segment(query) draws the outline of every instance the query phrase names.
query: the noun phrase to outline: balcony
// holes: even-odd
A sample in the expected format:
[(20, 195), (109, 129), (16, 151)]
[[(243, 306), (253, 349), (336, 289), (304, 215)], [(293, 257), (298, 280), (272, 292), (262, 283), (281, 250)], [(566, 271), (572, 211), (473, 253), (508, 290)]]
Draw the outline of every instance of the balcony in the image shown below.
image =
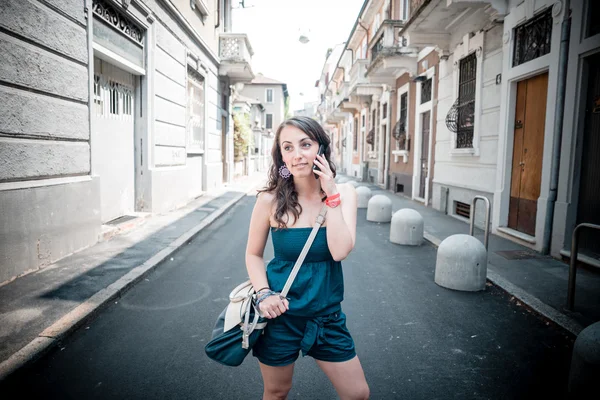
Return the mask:
[(368, 101), (371, 96), (376, 95), (378, 96), (382, 94), (382, 88), (380, 84), (372, 84), (365, 75), (367, 71), (370, 62), (366, 59), (357, 59), (350, 70), (350, 78), (347, 84), (348, 90), (347, 97), (351, 103), (359, 104), (363, 101)]
[(400, 35), (408, 37), (410, 45), (419, 48), (434, 46), (446, 51), (449, 47), (451, 34), (457, 32), (463, 34), (480, 29), (481, 20), (483, 16), (487, 21), (503, 21), (504, 17), (508, 12), (508, 0), (411, 0), (410, 7), (410, 13), (411, 17), (402, 31)]
[(371, 83), (378, 83), (387, 84), (391, 86), (395, 86), (395, 80), (401, 75), (406, 72), (414, 75), (417, 71), (417, 50), (405, 46), (403, 38), (398, 35), (404, 25), (404, 21), (394, 20), (385, 20), (374, 36), (371, 48), (371, 62), (366, 72), (366, 75)]
[(222, 33), (219, 37), (219, 56), (221, 60), (219, 68), (219, 75), (229, 77), (232, 84), (240, 82), (245, 83), (250, 82), (255, 76), (251, 67), (251, 63), (253, 52), (251, 45), (246, 34)]

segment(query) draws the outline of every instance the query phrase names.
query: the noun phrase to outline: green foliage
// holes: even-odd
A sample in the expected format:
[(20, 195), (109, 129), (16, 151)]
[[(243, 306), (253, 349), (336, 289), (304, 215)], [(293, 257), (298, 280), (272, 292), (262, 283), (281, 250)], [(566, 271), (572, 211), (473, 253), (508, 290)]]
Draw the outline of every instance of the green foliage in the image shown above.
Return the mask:
[(284, 107), (284, 119), (287, 119), (291, 117), (291, 115), (289, 109), (290, 96), (287, 96), (285, 100)]
[(253, 146), (253, 133), (250, 124), (250, 116), (245, 113), (236, 113), (233, 115), (234, 127), (234, 156), (235, 160), (239, 160), (248, 154), (248, 148)]

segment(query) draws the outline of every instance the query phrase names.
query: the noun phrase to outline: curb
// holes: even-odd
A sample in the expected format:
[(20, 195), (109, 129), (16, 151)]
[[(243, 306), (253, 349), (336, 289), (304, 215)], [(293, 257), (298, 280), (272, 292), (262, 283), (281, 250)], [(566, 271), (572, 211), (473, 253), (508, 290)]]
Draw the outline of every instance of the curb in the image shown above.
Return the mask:
[[(486, 280), (520, 301), (537, 313), (556, 324), (576, 337), (577, 337), (583, 328), (579, 323), (558, 311), (554, 308), (544, 303), (543, 301), (532, 295), (523, 289), (507, 280), (494, 271), (493, 264), (488, 262), (487, 275)], [(424, 231), (424, 239), (437, 248), (442, 241), (438, 238)]]
[(183, 234), (142, 264), (134, 268), (115, 282), (104, 288), (82, 303), (48, 327), (29, 343), (0, 364), (0, 383), (16, 371), (36, 361), (54, 347), (62, 340), (99, 312), (110, 302), (118, 298), (158, 266), (163, 261), (221, 216), (230, 208), (249, 194), (255, 191), (258, 185), (253, 185), (251, 189), (238, 195), (205, 218), (197, 225)]

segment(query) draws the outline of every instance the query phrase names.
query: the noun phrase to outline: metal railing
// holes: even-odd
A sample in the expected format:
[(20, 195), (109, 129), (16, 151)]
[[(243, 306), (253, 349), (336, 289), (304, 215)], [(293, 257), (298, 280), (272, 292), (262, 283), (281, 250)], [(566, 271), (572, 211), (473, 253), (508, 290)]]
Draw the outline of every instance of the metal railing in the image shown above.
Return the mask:
[(568, 287), (567, 300), (567, 310), (573, 311), (574, 306), (574, 302), (576, 277), (576, 273), (578, 253), (578, 240), (581, 229), (586, 228), (595, 229), (600, 230), (600, 225), (593, 224), (589, 223), (582, 223), (577, 225), (573, 231), (572, 236), (569, 273)]
[(487, 251), (488, 248), (489, 234), (490, 207), (490, 202), (488, 198), (484, 196), (478, 196), (480, 195), (474, 197), (471, 203), (470, 218), (470, 223), (469, 234), (474, 237), (474, 231), (475, 213), (477, 200), (483, 200), (486, 205), (486, 213), (484, 235), (484, 245)]

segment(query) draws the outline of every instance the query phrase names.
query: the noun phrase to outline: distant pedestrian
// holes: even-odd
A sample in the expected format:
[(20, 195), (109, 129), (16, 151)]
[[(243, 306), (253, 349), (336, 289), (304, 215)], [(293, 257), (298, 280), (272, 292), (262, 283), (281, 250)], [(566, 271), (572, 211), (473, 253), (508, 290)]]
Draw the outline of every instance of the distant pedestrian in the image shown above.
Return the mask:
[[(341, 399), (368, 399), (369, 389), (362, 367), (355, 351), (354, 342), (346, 326), (346, 318), (341, 308), (344, 292), (341, 260), (345, 259), (354, 247), (356, 235), (357, 196), (353, 185), (335, 183), (335, 166), (331, 159), (330, 139), (318, 122), (308, 117), (294, 117), (282, 122), (276, 133), (272, 153), (272, 163), (266, 188), (259, 192), (251, 219), (246, 254), (246, 266), (254, 288), (258, 289), (259, 308), (263, 316), (271, 320), (253, 349), (253, 355), (258, 358), (264, 382), (264, 400), (285, 399), (291, 388), (294, 363), (300, 354), (312, 356), (331, 381)], [(320, 229), (286, 298), (279, 295), (309, 235), (323, 204), (327, 204), (326, 221)], [(275, 256), (265, 271), (263, 253), (269, 232), (271, 232)], [(319, 148), (324, 153), (318, 156)], [(313, 165), (320, 169), (315, 171)]]

